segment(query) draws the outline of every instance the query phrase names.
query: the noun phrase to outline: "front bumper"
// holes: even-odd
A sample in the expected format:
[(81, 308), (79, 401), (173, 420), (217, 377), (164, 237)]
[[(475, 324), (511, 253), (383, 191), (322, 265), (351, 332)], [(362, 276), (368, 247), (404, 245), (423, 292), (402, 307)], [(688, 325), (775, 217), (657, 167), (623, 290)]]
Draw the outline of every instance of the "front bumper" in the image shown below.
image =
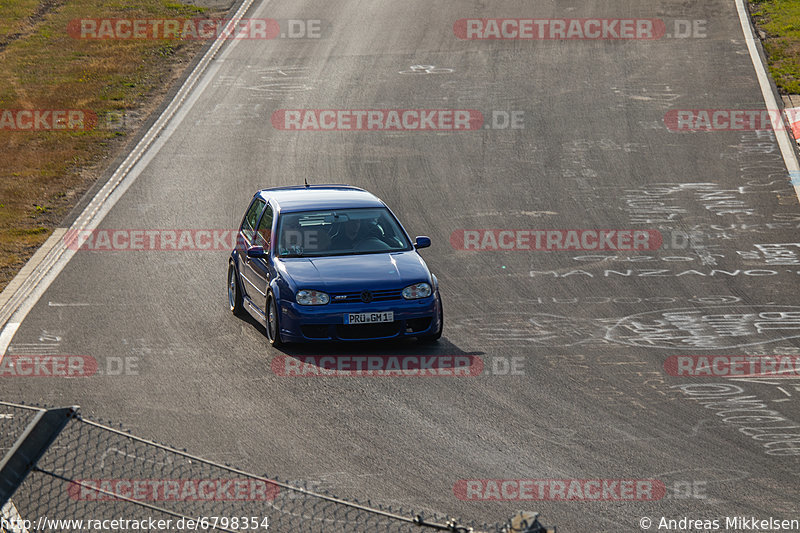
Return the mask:
[[(439, 329), (439, 306), (438, 293), (429, 297), (417, 300), (396, 300), (368, 303), (331, 303), (320, 306), (302, 306), (293, 302), (280, 302), (280, 323), (283, 340), (291, 342), (381, 340), (406, 337), (423, 336)], [(349, 313), (377, 313), (393, 311), (395, 322), (351, 325), (344, 324), (344, 314)]]

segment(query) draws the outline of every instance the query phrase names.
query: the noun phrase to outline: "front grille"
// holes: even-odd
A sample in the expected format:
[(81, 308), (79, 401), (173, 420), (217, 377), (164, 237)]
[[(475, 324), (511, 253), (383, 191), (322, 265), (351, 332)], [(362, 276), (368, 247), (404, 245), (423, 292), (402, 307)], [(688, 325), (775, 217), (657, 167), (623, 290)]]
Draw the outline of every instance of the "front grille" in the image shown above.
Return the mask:
[[(372, 295), (372, 299), (370, 303), (377, 302), (382, 302), (402, 299), (402, 289), (393, 289), (391, 290), (371, 290)], [(358, 292), (335, 293), (331, 295), (331, 303), (362, 303), (362, 291), (356, 291)]]
[(395, 336), (399, 334), (402, 321), (395, 321), (384, 323), (348, 325), (342, 324), (336, 326), (337, 336), (341, 339), (348, 339), (350, 340), (359, 339), (382, 338)]

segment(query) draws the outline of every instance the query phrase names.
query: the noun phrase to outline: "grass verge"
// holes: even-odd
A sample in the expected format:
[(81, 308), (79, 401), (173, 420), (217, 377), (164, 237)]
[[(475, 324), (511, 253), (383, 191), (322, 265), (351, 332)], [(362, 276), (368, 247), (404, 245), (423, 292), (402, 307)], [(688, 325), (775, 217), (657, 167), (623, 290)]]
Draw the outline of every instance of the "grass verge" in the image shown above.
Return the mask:
[(800, 0), (750, 0), (750, 11), (756, 26), (762, 33), (762, 40), (769, 63), (769, 69), (780, 91), (785, 94), (800, 94)]
[(114, 39), (90, 40), (71, 37), (67, 30), (70, 21), (87, 18), (168, 18), (219, 17), (225, 14), (165, 0), (19, 0), (0, 3), (0, 113), (6, 110), (86, 109), (99, 117), (95, 128), (87, 131), (15, 131), (0, 127), (0, 286), (2, 290), (114, 158), (125, 148), (130, 137), (163, 101), (166, 94), (204, 44), (203, 40)]

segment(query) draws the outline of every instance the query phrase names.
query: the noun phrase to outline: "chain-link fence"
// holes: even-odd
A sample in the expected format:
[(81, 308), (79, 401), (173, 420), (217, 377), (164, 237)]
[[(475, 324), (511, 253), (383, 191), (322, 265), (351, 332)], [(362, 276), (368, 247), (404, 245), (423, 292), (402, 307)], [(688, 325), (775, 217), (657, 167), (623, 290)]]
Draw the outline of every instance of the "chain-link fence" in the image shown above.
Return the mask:
[[(0, 445), (4, 457), (0, 467), (0, 502), (2, 506), (4, 531), (16, 533), (39, 531), (133, 531), (317, 532), (380, 532), (471, 531), (493, 533), (513, 530), (507, 525), (462, 525), (447, 517), (437, 516), (424, 517), (374, 504), (342, 500), (319, 490), (311, 491), (301, 484), (285, 482), (248, 473), (233, 467), (209, 461), (182, 451), (142, 439), (115, 428), (82, 418), (78, 409), (47, 410), (0, 401)], [(44, 414), (53, 415), (48, 419), (37, 420)], [(544, 529), (517, 530), (536, 532)], [(14, 486), (26, 474), (20, 486)]]

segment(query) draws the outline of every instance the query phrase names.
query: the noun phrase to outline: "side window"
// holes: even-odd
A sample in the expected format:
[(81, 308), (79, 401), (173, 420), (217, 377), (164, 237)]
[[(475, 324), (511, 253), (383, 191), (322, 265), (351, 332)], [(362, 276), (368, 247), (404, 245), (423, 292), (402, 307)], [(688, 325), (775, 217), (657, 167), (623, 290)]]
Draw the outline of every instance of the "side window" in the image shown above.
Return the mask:
[(255, 237), (254, 245), (261, 246), (266, 250), (269, 248), (271, 240), (271, 234), (273, 218), (273, 211), (270, 205), (267, 205), (258, 227)]
[(243, 221), (241, 229), (242, 232), (249, 243), (253, 241), (256, 223), (265, 206), (265, 201), (258, 199), (251, 206), (247, 212)]

